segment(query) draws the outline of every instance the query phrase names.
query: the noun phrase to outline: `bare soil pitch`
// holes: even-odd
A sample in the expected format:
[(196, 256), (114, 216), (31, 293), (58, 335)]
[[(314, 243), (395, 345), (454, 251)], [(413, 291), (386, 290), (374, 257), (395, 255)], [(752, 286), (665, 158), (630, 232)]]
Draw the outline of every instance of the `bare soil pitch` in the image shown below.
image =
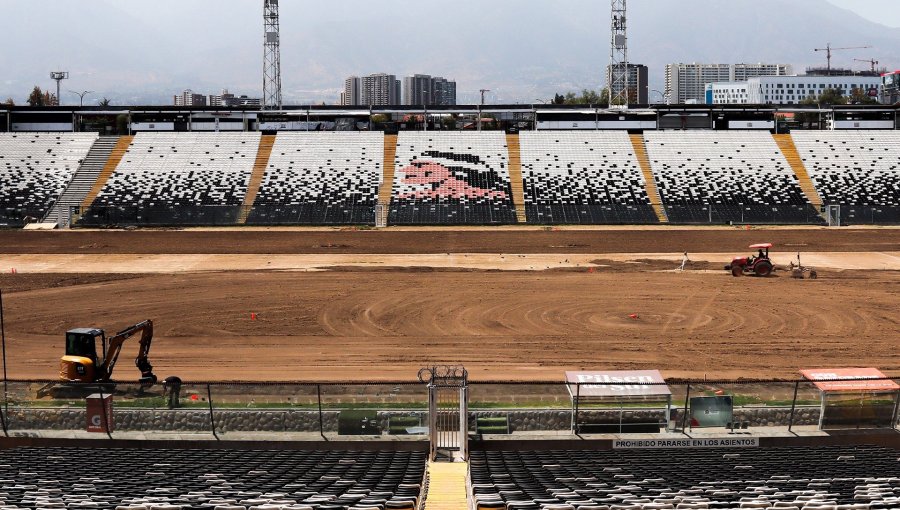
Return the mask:
[[(797, 281), (784, 277), (770, 279), (732, 278), (724, 273), (673, 273), (622, 271), (615, 266), (596, 270), (535, 272), (360, 270), (312, 273), (242, 272), (159, 275), (1, 275), (0, 284), (5, 293), (9, 375), (14, 378), (55, 378), (65, 330), (75, 326), (100, 326), (112, 331), (149, 317), (156, 321), (156, 338), (151, 355), (159, 376), (178, 375), (188, 380), (412, 380), (420, 367), (432, 363), (464, 363), (477, 380), (561, 380), (565, 369), (659, 369), (673, 377), (797, 377), (797, 369), (824, 366), (877, 366), (891, 373), (899, 372), (900, 274), (892, 272), (849, 272), (825, 274), (819, 281)], [(118, 379), (131, 380), (137, 376), (130, 359), (136, 346), (128, 344), (117, 369)]]

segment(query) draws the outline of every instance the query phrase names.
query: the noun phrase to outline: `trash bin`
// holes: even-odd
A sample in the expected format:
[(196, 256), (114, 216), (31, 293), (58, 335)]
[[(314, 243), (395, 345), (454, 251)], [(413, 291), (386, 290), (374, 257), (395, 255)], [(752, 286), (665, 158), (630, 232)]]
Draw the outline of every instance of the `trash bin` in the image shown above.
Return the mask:
[(86, 431), (97, 433), (110, 433), (114, 431), (113, 408), (113, 395), (109, 394), (93, 394), (86, 397)]

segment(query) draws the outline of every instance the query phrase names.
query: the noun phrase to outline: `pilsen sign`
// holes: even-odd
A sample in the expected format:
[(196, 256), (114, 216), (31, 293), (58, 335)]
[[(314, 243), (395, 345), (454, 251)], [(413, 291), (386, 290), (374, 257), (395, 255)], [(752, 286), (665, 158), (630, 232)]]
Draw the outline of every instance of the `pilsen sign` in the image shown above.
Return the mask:
[(813, 369), (800, 371), (803, 376), (814, 383), (817, 388), (824, 392), (892, 392), (900, 389), (900, 385), (897, 384), (876, 368), (845, 368), (841, 369)]
[(672, 395), (660, 372), (656, 370), (651, 371), (624, 371), (566, 372), (566, 378), (569, 390), (573, 396), (586, 397), (646, 396), (663, 396)]

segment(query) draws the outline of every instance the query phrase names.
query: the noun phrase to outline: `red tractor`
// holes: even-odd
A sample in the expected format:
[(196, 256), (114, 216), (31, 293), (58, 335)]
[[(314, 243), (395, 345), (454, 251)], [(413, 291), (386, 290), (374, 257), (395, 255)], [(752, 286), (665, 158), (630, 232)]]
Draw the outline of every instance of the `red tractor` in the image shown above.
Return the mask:
[(745, 275), (754, 275), (760, 277), (770, 277), (774, 270), (774, 266), (769, 256), (769, 250), (773, 245), (769, 243), (750, 245), (750, 249), (758, 250), (757, 256), (739, 257), (734, 258), (730, 265), (725, 266), (725, 271), (731, 271), (733, 277), (738, 277)]

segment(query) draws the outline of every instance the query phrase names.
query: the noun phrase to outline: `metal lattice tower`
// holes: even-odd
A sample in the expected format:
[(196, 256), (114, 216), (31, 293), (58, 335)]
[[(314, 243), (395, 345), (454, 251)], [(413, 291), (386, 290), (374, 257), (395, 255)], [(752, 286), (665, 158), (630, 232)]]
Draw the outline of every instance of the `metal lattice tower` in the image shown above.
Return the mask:
[(278, 0), (264, 0), (264, 57), (263, 80), (263, 109), (282, 109), (282, 91), (280, 49), (280, 37), (279, 4)]
[(611, 37), (610, 64), (608, 74), (608, 82), (611, 107), (627, 108), (629, 101), (629, 72), (627, 46), (626, 0), (611, 0)]

